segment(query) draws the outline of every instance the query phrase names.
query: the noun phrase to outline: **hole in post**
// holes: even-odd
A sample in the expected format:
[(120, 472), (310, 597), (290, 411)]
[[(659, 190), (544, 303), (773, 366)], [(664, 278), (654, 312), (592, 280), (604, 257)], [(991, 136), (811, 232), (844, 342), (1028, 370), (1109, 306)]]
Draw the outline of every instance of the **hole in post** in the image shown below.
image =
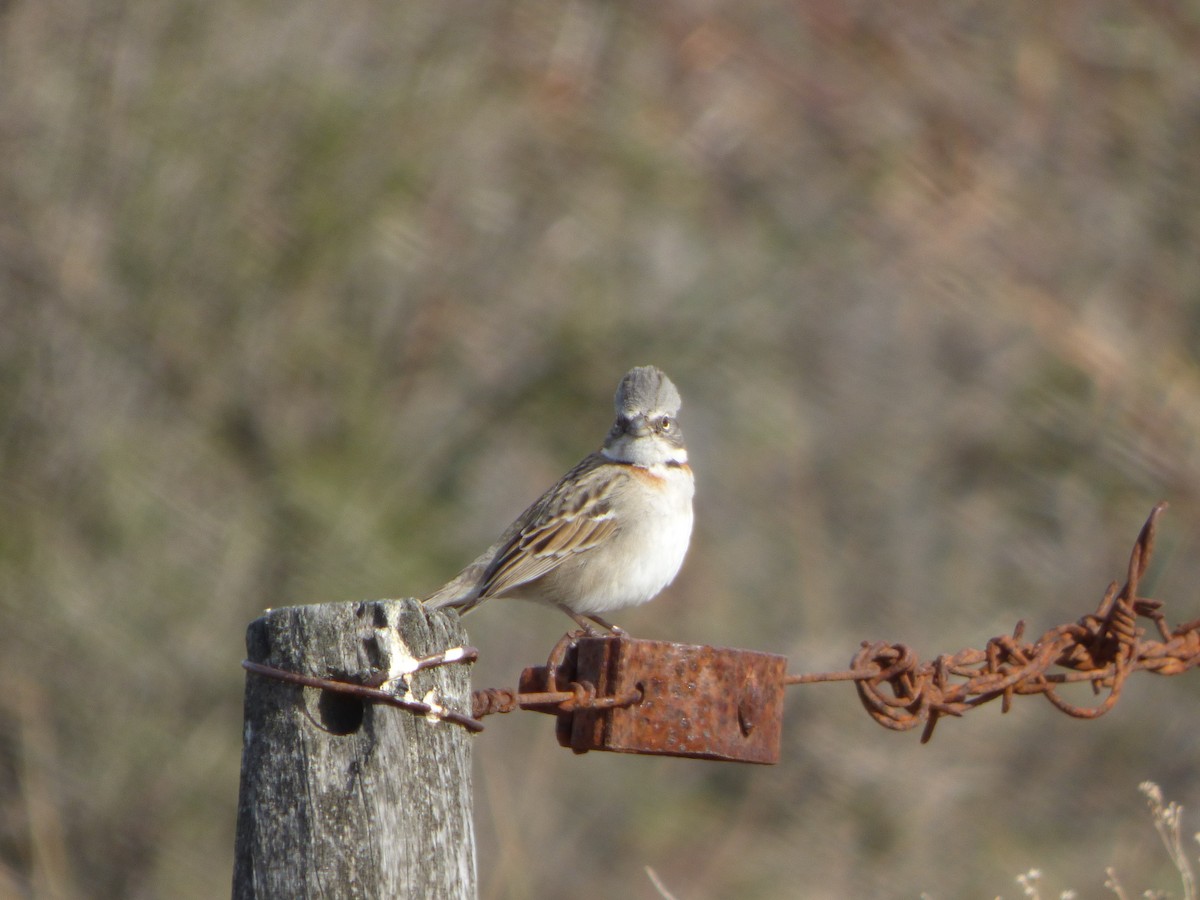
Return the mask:
[(334, 735), (343, 736), (353, 734), (361, 728), (365, 715), (364, 702), (358, 698), (324, 690), (320, 694), (317, 705), (320, 726)]

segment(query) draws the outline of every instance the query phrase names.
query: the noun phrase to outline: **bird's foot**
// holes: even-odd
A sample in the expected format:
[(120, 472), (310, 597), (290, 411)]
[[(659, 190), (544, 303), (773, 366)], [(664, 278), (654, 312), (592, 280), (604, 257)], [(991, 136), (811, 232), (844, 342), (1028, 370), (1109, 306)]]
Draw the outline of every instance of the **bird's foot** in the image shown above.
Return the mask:
[(572, 610), (563, 603), (557, 603), (558, 607), (569, 616), (580, 626), (580, 631), (576, 633), (580, 637), (605, 637), (606, 635), (593, 626), (597, 625), (606, 630), (611, 636), (618, 637), (625, 636), (626, 632), (619, 627), (596, 615), (582, 615)]

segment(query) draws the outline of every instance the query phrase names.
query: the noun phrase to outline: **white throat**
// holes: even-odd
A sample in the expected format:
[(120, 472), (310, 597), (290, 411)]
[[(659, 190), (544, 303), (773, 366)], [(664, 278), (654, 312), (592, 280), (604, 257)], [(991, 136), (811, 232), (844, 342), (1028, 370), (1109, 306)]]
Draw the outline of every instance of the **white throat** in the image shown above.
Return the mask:
[(647, 435), (636, 437), (624, 435), (614, 441), (607, 443), (601, 451), (602, 455), (613, 461), (635, 465), (646, 468), (671, 464), (684, 464), (688, 462), (688, 454), (684, 447), (671, 444), (653, 435)]

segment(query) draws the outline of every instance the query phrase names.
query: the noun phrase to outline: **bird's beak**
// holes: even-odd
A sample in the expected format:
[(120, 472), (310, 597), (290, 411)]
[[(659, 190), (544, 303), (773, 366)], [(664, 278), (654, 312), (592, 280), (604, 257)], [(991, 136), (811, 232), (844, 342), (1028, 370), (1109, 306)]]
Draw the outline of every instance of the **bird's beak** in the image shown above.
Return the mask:
[(635, 437), (644, 437), (651, 433), (652, 429), (647, 419), (644, 415), (638, 415), (628, 420), (625, 429), (627, 433)]

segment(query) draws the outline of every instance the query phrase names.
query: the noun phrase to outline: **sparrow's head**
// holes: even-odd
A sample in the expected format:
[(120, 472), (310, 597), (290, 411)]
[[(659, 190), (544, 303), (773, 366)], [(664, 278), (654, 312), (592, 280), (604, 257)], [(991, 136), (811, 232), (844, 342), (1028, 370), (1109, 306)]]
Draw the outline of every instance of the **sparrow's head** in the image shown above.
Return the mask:
[(680, 395), (675, 386), (661, 370), (652, 366), (632, 368), (621, 380), (614, 398), (616, 418), (601, 452), (610, 459), (642, 466), (673, 463), (686, 463), (688, 458), (677, 416), (681, 405)]

